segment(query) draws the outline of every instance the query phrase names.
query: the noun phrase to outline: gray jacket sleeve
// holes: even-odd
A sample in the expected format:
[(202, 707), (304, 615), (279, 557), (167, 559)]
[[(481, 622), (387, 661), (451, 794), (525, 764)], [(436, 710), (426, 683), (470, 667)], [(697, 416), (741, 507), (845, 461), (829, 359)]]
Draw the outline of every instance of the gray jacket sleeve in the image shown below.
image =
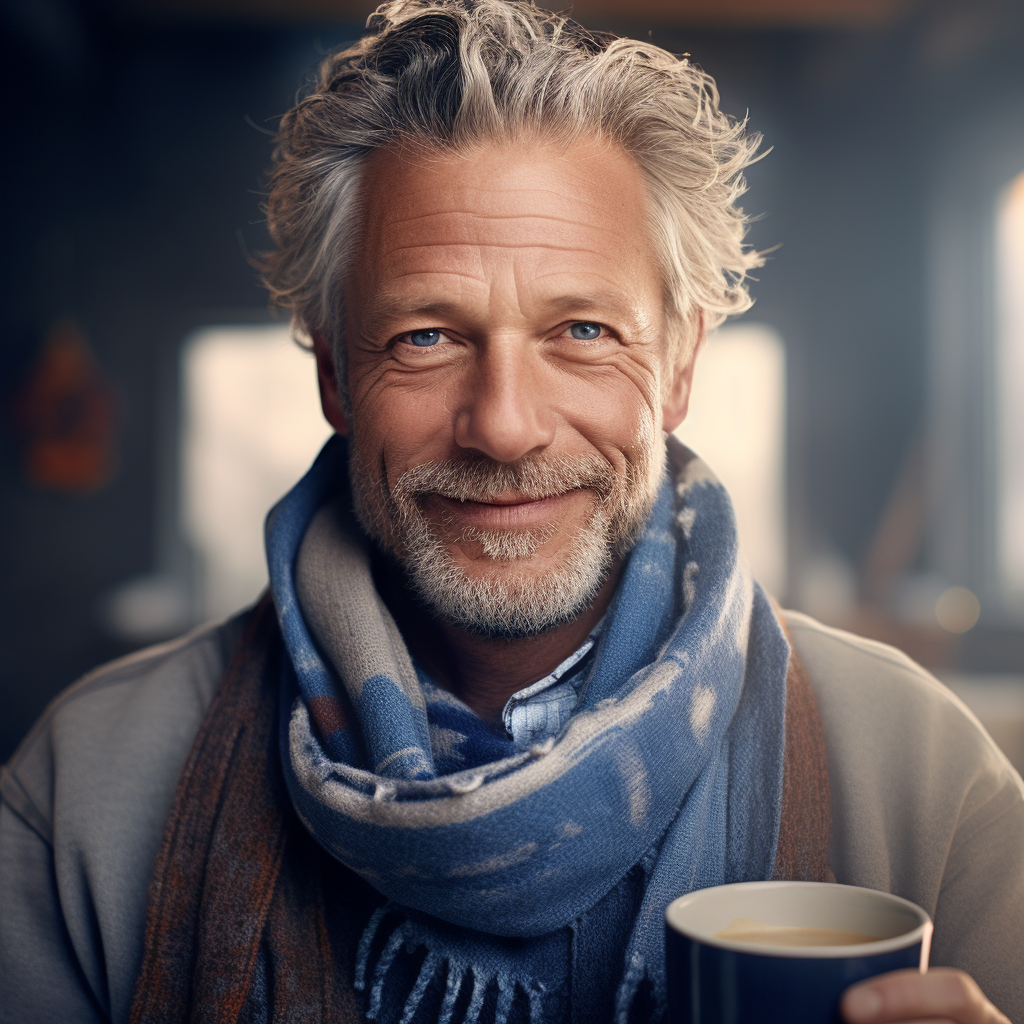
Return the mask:
[(46, 1024), (93, 1024), (109, 1020), (84, 976), (63, 918), (50, 844), (6, 803), (0, 804), (0, 877), (4, 895), (0, 923), (0, 1021)]
[(9, 1024), (127, 1021), (134, 983), (140, 965), (147, 888), (179, 776), (197, 730), (217, 686), (239, 626), (236, 620), (135, 655), (94, 672), (55, 700), (0, 775), (0, 1021)]
[[(242, 625), (236, 620), (103, 668), (58, 698), (23, 744), (0, 778), (0, 1022), (9, 1023), (126, 1021), (141, 954), (147, 887), (182, 766)], [(892, 649), (844, 634), (794, 614), (789, 617), (790, 632), (819, 700), (828, 753), (832, 800), (831, 864), (840, 881), (898, 893), (922, 905), (936, 921), (933, 963), (963, 967), (1012, 1021), (1024, 1021), (1024, 784), (970, 714), (925, 671)]]
[(895, 649), (826, 627), (804, 616), (788, 612), (790, 632), (818, 699), (828, 756), (832, 809), (830, 862), (838, 881), (896, 893), (922, 906), (934, 919), (931, 965), (959, 967), (972, 975), (992, 1002), (1015, 1023), (1024, 1024), (1024, 783), (972, 714), (930, 674)]

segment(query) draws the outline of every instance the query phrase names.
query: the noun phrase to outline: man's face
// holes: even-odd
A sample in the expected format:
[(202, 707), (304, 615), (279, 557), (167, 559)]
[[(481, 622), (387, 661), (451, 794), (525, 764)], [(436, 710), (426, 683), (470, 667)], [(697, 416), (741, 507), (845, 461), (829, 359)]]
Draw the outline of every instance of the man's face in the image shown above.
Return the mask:
[(491, 636), (533, 635), (576, 616), (588, 605), (649, 514), (663, 469), (662, 429), (673, 430), (685, 413), (689, 368), (669, 369), (661, 277), (648, 231), (645, 186), (635, 163), (617, 147), (593, 139), (562, 150), (540, 142), (487, 145), (461, 155), (378, 150), (367, 163), (363, 244), (346, 285), (348, 380), (352, 424), (329, 415), (338, 429), (351, 428), (351, 478), (357, 511), (366, 530), (407, 568), (418, 592), (447, 621)]

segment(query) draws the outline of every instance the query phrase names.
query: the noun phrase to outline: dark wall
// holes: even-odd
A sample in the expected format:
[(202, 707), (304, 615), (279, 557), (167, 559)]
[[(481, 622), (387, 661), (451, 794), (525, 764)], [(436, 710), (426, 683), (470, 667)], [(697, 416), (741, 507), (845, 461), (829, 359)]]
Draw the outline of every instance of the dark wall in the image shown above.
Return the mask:
[(191, 328), (215, 321), (266, 317), (266, 302), (245, 255), (266, 246), (258, 195), (271, 147), (265, 132), (288, 106), (324, 46), (335, 46), (354, 30), (210, 27), (104, 19), (92, 8), (67, 6), (60, 24), (8, 16), (0, 56), (5, 113), (5, 217), (0, 312), (0, 367), (5, 411), (23, 383), (54, 320), (73, 314), (119, 397), (118, 470), (112, 482), (94, 494), (72, 495), (35, 488), (26, 479), (9, 415), (0, 461), (0, 554), (4, 583), (0, 593), (0, 761), (5, 758), (51, 696), (93, 665), (124, 652), (102, 624), (102, 599), (113, 586), (153, 570), (160, 555), (160, 525), (176, 396), (177, 346)]
[(691, 39), (685, 46), (719, 80), (724, 108), (739, 114), (748, 109), (751, 125), (764, 133), (769, 156), (750, 169), (746, 209), (762, 215), (749, 236), (756, 248), (773, 249), (751, 290), (756, 302), (748, 317), (775, 326), (787, 342), (789, 368), (789, 448), (795, 553), (825, 540), (858, 565), (875, 528), (880, 509), (922, 416), (925, 309), (924, 253), (927, 155), (922, 150), (923, 125), (905, 115), (914, 87), (898, 39), (796, 33)]
[[(6, 149), (0, 364), (6, 409), (57, 317), (76, 316), (119, 396), (118, 473), (106, 487), (85, 497), (46, 492), (27, 482), (12, 430), (0, 449), (0, 761), (7, 755), (50, 697), (91, 666), (123, 651), (104, 630), (98, 611), (103, 595), (117, 584), (153, 570), (160, 555), (159, 525), (171, 467), (177, 345), (191, 327), (221, 319), (262, 317), (266, 306), (245, 255), (266, 245), (257, 195), (270, 150), (267, 134), (322, 51), (354, 35), (352, 26), (220, 25), (131, 19), (91, 5), (43, 5), (54, 17), (35, 18), (31, 3), (5, 7), (0, 57)], [(720, 81), (725, 109), (749, 117), (774, 151), (751, 171), (747, 209), (765, 213), (752, 232), (757, 247), (779, 246), (759, 275), (751, 317), (777, 326), (789, 344), (791, 465), (795, 538), (822, 537), (859, 562), (908, 446), (923, 419), (926, 324), (927, 177), (949, 129), (992, 80), (1004, 96), (1024, 94), (1006, 39), (990, 45), (945, 76), (921, 56), (922, 22), (875, 34), (654, 32), (654, 42), (690, 54)]]

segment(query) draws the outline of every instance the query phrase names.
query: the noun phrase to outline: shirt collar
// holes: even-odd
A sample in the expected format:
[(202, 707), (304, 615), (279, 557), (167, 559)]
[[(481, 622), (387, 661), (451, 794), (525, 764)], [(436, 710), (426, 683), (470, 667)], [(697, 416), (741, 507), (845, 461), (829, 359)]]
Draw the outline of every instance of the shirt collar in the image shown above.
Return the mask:
[(507, 733), (519, 743), (538, 742), (557, 732), (574, 709), (578, 699), (578, 688), (583, 678), (582, 672), (571, 670), (582, 668), (581, 664), (593, 650), (605, 623), (603, 615), (581, 645), (546, 676), (513, 694), (507, 701), (502, 713), (502, 719)]

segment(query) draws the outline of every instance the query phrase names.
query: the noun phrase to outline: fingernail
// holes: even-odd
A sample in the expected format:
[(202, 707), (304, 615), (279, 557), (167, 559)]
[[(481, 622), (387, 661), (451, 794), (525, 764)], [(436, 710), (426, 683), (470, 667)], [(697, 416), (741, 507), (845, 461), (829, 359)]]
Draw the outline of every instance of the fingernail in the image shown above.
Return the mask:
[(882, 998), (874, 988), (866, 987), (851, 990), (847, 995), (844, 1001), (844, 1006), (847, 1016), (860, 1020), (870, 1020), (877, 1016), (882, 1008)]

